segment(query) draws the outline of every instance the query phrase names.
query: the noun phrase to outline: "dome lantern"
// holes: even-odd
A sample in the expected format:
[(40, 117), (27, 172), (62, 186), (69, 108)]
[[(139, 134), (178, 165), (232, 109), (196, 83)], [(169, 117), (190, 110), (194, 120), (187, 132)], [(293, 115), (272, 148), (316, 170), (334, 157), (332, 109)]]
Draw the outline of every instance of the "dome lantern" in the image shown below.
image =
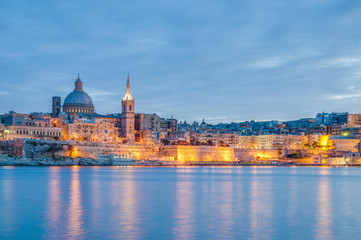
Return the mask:
[(80, 78), (79, 74), (78, 72), (78, 77), (76, 81), (75, 82), (75, 90), (79, 91), (83, 91), (82, 86), (82, 82)]

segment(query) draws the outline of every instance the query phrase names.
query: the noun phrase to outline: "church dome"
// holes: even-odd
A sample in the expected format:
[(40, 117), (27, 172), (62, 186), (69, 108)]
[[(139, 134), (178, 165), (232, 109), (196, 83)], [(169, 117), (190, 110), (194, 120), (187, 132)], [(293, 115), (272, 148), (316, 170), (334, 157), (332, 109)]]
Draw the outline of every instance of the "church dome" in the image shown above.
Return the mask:
[(92, 100), (89, 95), (85, 92), (83, 91), (79, 91), (75, 90), (69, 94), (66, 98), (64, 102), (64, 106), (69, 105), (81, 105), (85, 106), (94, 107)]
[(82, 86), (82, 82), (78, 74), (78, 78), (75, 83), (75, 87), (74, 91), (69, 94), (65, 99), (63, 106), (63, 111), (67, 113), (77, 113), (94, 114), (94, 107), (93, 102), (91, 98), (87, 93), (83, 91)]

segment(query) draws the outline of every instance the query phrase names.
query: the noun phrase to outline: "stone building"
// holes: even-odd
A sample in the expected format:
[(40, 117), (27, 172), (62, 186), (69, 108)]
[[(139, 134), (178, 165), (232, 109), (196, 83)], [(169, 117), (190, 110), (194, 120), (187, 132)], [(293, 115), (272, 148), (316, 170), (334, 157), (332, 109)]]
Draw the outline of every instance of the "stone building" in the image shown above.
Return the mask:
[(4, 140), (27, 139), (34, 139), (53, 140), (57, 140), (61, 138), (62, 136), (62, 129), (58, 127), (46, 126), (37, 126), (15, 125), (10, 125), (6, 126), (1, 124), (0, 129), (0, 140)]
[(227, 145), (231, 147), (235, 147), (238, 145), (239, 141), (239, 135), (237, 134), (229, 133), (225, 133), (205, 132), (191, 132), (190, 135), (190, 142), (194, 144), (204, 144), (211, 143), (216, 146), (218, 146)]
[(105, 118), (96, 118), (88, 117), (84, 118), (76, 117), (76, 118), (68, 122), (61, 124), (63, 130), (64, 140), (70, 140), (86, 142), (112, 143), (117, 142), (118, 130), (114, 122), (109, 120)]
[(347, 119), (347, 127), (351, 128), (360, 127), (361, 127), (361, 114), (348, 114)]
[(151, 114), (137, 113), (139, 114), (135, 114), (135, 141), (138, 142), (148, 142), (148, 144), (150, 140), (157, 140), (157, 135), (160, 131), (161, 129), (160, 125), (161, 121), (161, 118), (156, 114), (155, 113)]
[(163, 132), (167, 132), (167, 134), (169, 137), (173, 137), (178, 131), (178, 123), (177, 119), (174, 119), (172, 115), (170, 119), (162, 119), (161, 124), (161, 129)]
[(245, 136), (239, 136), (239, 142), (236, 148), (243, 149), (269, 149), (267, 150), (274, 149), (304, 149), (306, 144), (308, 143), (308, 138), (303, 135), (284, 135), (270, 134), (268, 135)]
[(26, 114), (18, 113), (11, 111), (7, 114), (1, 115), (0, 118), (2, 124), (7, 125), (13, 125), (34, 126), (50, 126), (50, 122), (51, 116), (47, 114), (41, 113), (36, 113)]

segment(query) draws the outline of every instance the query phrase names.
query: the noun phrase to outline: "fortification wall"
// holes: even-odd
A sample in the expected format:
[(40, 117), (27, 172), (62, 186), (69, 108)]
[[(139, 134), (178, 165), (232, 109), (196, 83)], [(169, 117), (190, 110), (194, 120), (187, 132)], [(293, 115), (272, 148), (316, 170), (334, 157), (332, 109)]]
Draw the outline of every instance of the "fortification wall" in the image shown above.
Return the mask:
[(221, 147), (199, 146), (169, 146), (164, 149), (170, 157), (174, 157), (174, 159), (182, 163), (189, 161), (193, 162), (206, 161), (229, 161), (227, 162), (235, 161), (235, 156), (233, 148), (225, 147)]
[(238, 160), (245, 161), (261, 160), (278, 159), (285, 155), (285, 151), (283, 150), (263, 150), (245, 149), (235, 149), (235, 156)]
[[(76, 148), (75, 155), (78, 154), (78, 156), (91, 158), (98, 159), (98, 155), (103, 154), (107, 154), (126, 155), (131, 157), (135, 159), (141, 160), (150, 159), (156, 157), (158, 152), (158, 148), (149, 146), (128, 145), (124, 144), (77, 144), (79, 145), (74, 145), (73, 150)], [(71, 153), (70, 154), (74, 153), (74, 151)]]

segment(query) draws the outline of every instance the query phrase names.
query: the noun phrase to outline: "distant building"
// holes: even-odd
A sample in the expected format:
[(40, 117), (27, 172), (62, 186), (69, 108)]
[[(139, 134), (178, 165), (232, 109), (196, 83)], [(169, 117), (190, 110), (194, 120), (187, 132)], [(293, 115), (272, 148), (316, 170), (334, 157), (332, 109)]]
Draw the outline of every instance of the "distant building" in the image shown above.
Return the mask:
[(358, 127), (359, 129), (361, 126), (361, 114), (348, 114), (347, 119), (347, 127), (352, 128)]
[(7, 114), (1, 115), (1, 123), (5, 125), (25, 125), (26, 122), (29, 122), (29, 114), (26, 114), (16, 113), (12, 111), (11, 111)]
[(2, 124), (7, 125), (12, 125), (33, 126), (50, 126), (50, 122), (51, 116), (47, 114), (39, 113), (24, 114), (20, 113), (16, 113), (12, 111), (11, 111), (7, 114), (1, 115), (0, 118)]
[(166, 133), (167, 136), (171, 138), (178, 132), (178, 123), (177, 119), (174, 119), (172, 115), (170, 119), (161, 118), (160, 123), (160, 131), (164, 133)]
[[(139, 114), (135, 114), (135, 141), (138, 142), (143, 142), (147, 140), (153, 139), (157, 140), (157, 135), (161, 130), (161, 118), (156, 114), (155, 113), (151, 114), (137, 113)], [(150, 136), (153, 135), (155, 136)]]
[(318, 113), (316, 116), (314, 124), (316, 126), (321, 126), (342, 125), (346, 125), (351, 128), (354, 127), (361, 127), (361, 114), (351, 114), (347, 112), (338, 113), (332, 112), (334, 113)]
[(239, 135), (237, 134), (228, 133), (208, 132), (191, 132), (190, 135), (190, 142), (194, 145), (204, 145), (225, 146), (235, 147), (238, 145), (239, 141)]
[(303, 135), (280, 135), (273, 134), (269, 135), (246, 136), (239, 136), (239, 143), (237, 148), (246, 149), (269, 149), (267, 150), (274, 149), (304, 149), (308, 141), (307, 137)]

